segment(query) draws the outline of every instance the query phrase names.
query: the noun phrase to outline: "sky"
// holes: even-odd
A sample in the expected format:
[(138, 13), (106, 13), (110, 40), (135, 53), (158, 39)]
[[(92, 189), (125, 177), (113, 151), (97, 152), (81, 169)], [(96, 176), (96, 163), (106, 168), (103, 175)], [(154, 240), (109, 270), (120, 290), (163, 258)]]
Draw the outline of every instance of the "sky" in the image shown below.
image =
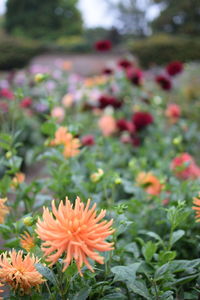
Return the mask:
[[(94, 27), (98, 26), (109, 27), (114, 23), (114, 15), (109, 13), (107, 5), (105, 0), (79, 0), (79, 7), (82, 12), (85, 25), (88, 27)], [(2, 14), (5, 10), (5, 4), (6, 0), (0, 0), (0, 14)], [(157, 15), (158, 11), (154, 8), (152, 8), (148, 15), (150, 19)]]

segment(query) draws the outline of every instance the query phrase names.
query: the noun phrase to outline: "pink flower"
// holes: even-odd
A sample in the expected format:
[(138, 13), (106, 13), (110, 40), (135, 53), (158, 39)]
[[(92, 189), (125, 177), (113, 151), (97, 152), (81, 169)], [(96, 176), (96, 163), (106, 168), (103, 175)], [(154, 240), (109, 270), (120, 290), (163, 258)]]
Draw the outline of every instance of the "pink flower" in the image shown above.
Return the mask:
[(146, 127), (153, 123), (154, 119), (153, 117), (150, 113), (146, 112), (139, 112), (141, 111), (137, 112), (133, 115), (132, 120), (132, 121), (135, 126), (136, 130), (141, 130)]
[(187, 153), (182, 153), (182, 154), (178, 156), (173, 159), (171, 164), (171, 168), (174, 172), (177, 177), (184, 180), (187, 179), (195, 179), (200, 177), (200, 169), (197, 165), (193, 157)]
[(9, 100), (13, 100), (14, 99), (14, 95), (12, 91), (6, 88), (4, 88), (0, 90), (0, 97), (1, 97), (5, 98)]
[(21, 102), (20, 105), (22, 108), (29, 108), (32, 104), (32, 99), (29, 97), (24, 98)]
[(100, 40), (101, 41), (97, 41), (95, 44), (95, 47), (97, 51), (99, 51), (103, 52), (111, 50), (112, 46), (112, 43), (108, 40)]
[(174, 76), (182, 72), (183, 70), (183, 64), (179, 61), (174, 61), (170, 63), (166, 66), (166, 70), (167, 72), (170, 76)]
[(169, 104), (167, 107), (167, 108), (165, 112), (165, 114), (166, 116), (174, 121), (176, 121), (180, 118), (181, 114), (181, 109), (179, 105), (175, 104)]
[(93, 146), (95, 143), (94, 136), (92, 135), (86, 135), (82, 137), (81, 141), (82, 145), (87, 146)]
[(156, 81), (160, 86), (162, 89), (167, 91), (171, 90), (172, 86), (172, 82), (171, 81), (167, 76), (163, 75), (158, 75), (155, 80), (156, 80)]
[(58, 122), (62, 122), (63, 121), (65, 116), (65, 112), (63, 108), (58, 106), (59, 107), (54, 107), (51, 112), (51, 116), (57, 120)]

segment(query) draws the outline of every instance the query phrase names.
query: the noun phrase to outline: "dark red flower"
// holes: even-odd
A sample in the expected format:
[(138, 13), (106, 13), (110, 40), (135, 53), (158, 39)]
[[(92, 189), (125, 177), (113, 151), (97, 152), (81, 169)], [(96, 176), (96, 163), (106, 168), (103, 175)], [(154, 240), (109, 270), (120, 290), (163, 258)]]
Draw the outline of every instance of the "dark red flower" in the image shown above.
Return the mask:
[(109, 68), (104, 68), (102, 72), (104, 75), (112, 75), (113, 73), (113, 69)]
[(94, 136), (92, 135), (86, 135), (82, 137), (81, 140), (82, 145), (87, 146), (93, 146), (95, 143)]
[(127, 69), (131, 67), (133, 67), (133, 63), (126, 59), (122, 59), (118, 61), (118, 66), (121, 67), (121, 68), (126, 70)]
[(141, 139), (138, 137), (133, 137), (132, 140), (132, 145), (135, 147), (139, 147), (141, 144)]
[(13, 100), (14, 99), (14, 95), (12, 91), (6, 88), (4, 88), (0, 90), (0, 97), (7, 98), (5, 99)]
[(127, 76), (130, 81), (134, 84), (138, 86), (140, 86), (142, 84), (143, 76), (143, 72), (139, 69), (130, 68), (128, 69), (127, 70)]
[(122, 102), (113, 97), (104, 95), (100, 97), (99, 100), (99, 107), (102, 109), (106, 108), (107, 106), (111, 106), (117, 109), (118, 108), (120, 108), (122, 104)]
[(158, 75), (155, 80), (156, 80), (156, 81), (160, 86), (163, 90), (171, 90), (172, 86), (172, 82), (171, 81), (167, 76), (163, 75)]
[(129, 121), (123, 120), (125, 119), (119, 119), (121, 120), (117, 120), (117, 126), (120, 131), (127, 131), (131, 133), (134, 133), (135, 131), (135, 127), (133, 123)]
[(140, 130), (144, 128), (153, 123), (154, 119), (152, 115), (150, 113), (146, 112), (137, 112), (133, 115), (132, 119), (133, 123), (135, 126), (136, 130)]
[(25, 98), (21, 101), (20, 106), (23, 108), (29, 108), (32, 104), (32, 99), (28, 97)]
[(111, 50), (112, 46), (112, 43), (108, 40), (101, 40), (95, 43), (95, 47), (97, 51), (107, 51)]
[(174, 61), (170, 63), (166, 66), (166, 70), (167, 72), (170, 76), (174, 76), (182, 72), (183, 70), (183, 64), (179, 61)]

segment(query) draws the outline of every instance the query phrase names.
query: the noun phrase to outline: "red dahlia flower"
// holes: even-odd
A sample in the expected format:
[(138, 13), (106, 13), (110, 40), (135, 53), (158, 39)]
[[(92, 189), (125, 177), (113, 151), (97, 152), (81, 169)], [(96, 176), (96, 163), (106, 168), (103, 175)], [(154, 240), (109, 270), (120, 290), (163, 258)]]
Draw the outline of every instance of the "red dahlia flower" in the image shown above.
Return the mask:
[(118, 108), (120, 108), (122, 104), (122, 102), (113, 97), (104, 95), (100, 97), (98, 101), (99, 101), (99, 107), (102, 109), (106, 108), (107, 106), (111, 106), (117, 109)]
[(143, 72), (139, 69), (138, 69), (131, 68), (127, 69), (127, 76), (130, 81), (135, 85), (140, 86), (142, 84), (143, 76)]
[(104, 75), (112, 75), (113, 74), (113, 70), (110, 68), (104, 68), (102, 72)]
[(131, 133), (134, 133), (135, 131), (135, 127), (133, 123), (125, 120), (123, 119), (121, 119), (117, 121), (117, 126), (120, 131), (127, 131)]
[(32, 104), (32, 99), (28, 97), (25, 98), (21, 101), (20, 106), (23, 108), (29, 108)]
[(127, 69), (131, 67), (133, 67), (132, 61), (131, 63), (130, 61), (126, 59), (122, 59), (118, 61), (118, 66), (121, 67), (121, 68), (126, 70)]
[(108, 40), (99, 40), (101, 41), (97, 41), (95, 44), (95, 47), (97, 51), (101, 51), (103, 52), (111, 50), (112, 46), (112, 43)]
[(1, 97), (5, 98), (9, 100), (13, 100), (14, 99), (14, 95), (12, 91), (6, 88), (4, 88), (0, 90), (0, 97)]
[(183, 64), (179, 61), (174, 61), (170, 63), (166, 66), (166, 70), (167, 72), (170, 76), (174, 76), (182, 72), (183, 70)]
[(156, 80), (156, 81), (160, 86), (163, 90), (171, 90), (172, 86), (172, 82), (171, 81), (167, 76), (163, 75), (158, 75), (155, 80)]
[(154, 119), (152, 115), (150, 113), (146, 112), (137, 112), (133, 115), (132, 120), (132, 121), (135, 126), (136, 130), (140, 130), (144, 128), (153, 123)]
[(82, 137), (81, 141), (82, 145), (87, 146), (93, 146), (95, 143), (94, 136), (92, 135), (86, 135)]

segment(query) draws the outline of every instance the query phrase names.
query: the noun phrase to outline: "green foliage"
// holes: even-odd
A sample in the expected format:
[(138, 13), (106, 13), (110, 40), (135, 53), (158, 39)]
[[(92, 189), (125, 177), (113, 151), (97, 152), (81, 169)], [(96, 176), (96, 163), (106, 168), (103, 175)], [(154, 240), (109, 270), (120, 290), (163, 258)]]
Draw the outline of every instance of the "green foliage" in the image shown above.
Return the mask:
[(154, 32), (163, 32), (175, 34), (182, 34), (186, 35), (199, 37), (200, 31), (200, 18), (199, 14), (200, 8), (200, 4), (199, 0), (175, 0), (177, 1), (171, 0), (157, 0), (153, 2), (159, 2), (164, 8), (161, 12), (159, 16), (152, 22), (152, 25)]
[(34, 0), (24, 0), (20, 1), (14, 0), (7, 0), (7, 6), (5, 26), (7, 32), (17, 35), (27, 36), (32, 38), (45, 40), (54, 39), (59, 36), (74, 35), (80, 34), (82, 31), (82, 18), (80, 13), (76, 6), (77, 4), (77, 0), (46, 0), (42, 1)]
[(26, 40), (22, 39), (18, 39), (11, 37), (3, 35), (0, 36), (1, 41), (0, 46), (0, 70), (9, 70), (11, 69), (24, 67), (30, 60), (34, 56), (37, 54), (42, 52), (43, 48), (40, 44), (33, 41)]
[(189, 38), (183, 37), (175, 37), (168, 35), (157, 35), (144, 39), (132, 41), (129, 44), (129, 48), (133, 55), (137, 56), (142, 66), (147, 67), (155, 64), (162, 65), (174, 60), (178, 60), (184, 62), (192, 61), (196, 61), (200, 60), (200, 39)]

